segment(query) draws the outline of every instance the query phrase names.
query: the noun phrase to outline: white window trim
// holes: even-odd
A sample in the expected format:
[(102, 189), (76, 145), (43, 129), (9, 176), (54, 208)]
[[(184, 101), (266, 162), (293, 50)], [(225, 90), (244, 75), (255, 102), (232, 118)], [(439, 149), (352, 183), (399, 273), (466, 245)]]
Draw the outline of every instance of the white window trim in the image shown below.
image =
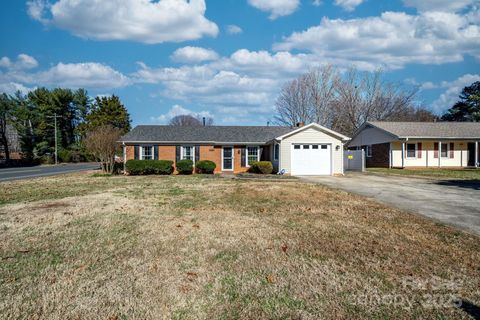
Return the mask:
[[(234, 171), (235, 163), (234, 161), (235, 157), (235, 150), (233, 146), (222, 146), (221, 164), (222, 171)], [(232, 168), (230, 169), (225, 169), (224, 166), (224, 148), (231, 148), (232, 150)]]
[[(146, 145), (144, 146), (140, 146), (139, 151), (140, 155), (139, 153), (139, 159), (142, 160), (153, 160), (154, 158), (154, 146), (152, 145)], [(143, 152), (145, 147), (149, 147), (152, 148), (151, 151), (151, 158), (149, 159), (144, 159), (143, 154), (145, 153)]]
[[(439, 158), (444, 159), (449, 159), (450, 157), (449, 158), (450, 152), (450, 143), (446, 142), (448, 143), (446, 143), (443, 142), (439, 144)], [(442, 144), (446, 144), (447, 145), (447, 149), (446, 156), (442, 156)]]
[[(405, 158), (408, 159), (417, 159), (418, 149), (418, 143), (406, 143), (405, 146)], [(415, 155), (412, 157), (408, 156), (408, 146), (409, 144), (413, 144), (415, 147)]]
[(248, 148), (257, 148), (257, 158), (256, 162), (258, 162), (260, 159), (260, 150), (259, 146), (247, 146), (246, 149), (246, 156), (245, 154), (246, 158), (246, 167), (250, 167), (250, 164), (248, 158), (249, 160), (248, 153)]
[(194, 166), (195, 164), (195, 146), (189, 145), (182, 145), (180, 149), (181, 149), (180, 156), (180, 160), (185, 160), (184, 148), (188, 147), (191, 148), (192, 152), (192, 159)]

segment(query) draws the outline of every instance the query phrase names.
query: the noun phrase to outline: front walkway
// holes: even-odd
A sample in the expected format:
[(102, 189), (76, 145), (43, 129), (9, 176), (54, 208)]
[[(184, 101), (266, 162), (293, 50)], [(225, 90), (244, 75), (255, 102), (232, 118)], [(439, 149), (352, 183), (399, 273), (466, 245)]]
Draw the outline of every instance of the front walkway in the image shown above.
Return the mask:
[(476, 234), (480, 234), (480, 182), (476, 181), (446, 180), (434, 180), (393, 176), (382, 176), (356, 173), (352, 173), (342, 177), (333, 177), (329, 176), (321, 177), (300, 177), (304, 180), (325, 185), (329, 187), (341, 189), (353, 193), (373, 198), (378, 201), (397, 208), (417, 213), (442, 222), (460, 227)]

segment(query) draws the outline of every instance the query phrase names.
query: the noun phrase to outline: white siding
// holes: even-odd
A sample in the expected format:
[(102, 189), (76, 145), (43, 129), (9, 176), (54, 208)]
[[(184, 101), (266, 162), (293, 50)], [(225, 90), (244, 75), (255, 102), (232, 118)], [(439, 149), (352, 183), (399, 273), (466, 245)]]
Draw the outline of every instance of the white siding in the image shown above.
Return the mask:
[[(418, 159), (418, 153), (416, 158), (404, 158), (404, 167), (439, 167), (439, 158), (434, 158), (434, 143), (437, 141), (430, 141), (410, 140), (405, 143), (405, 155), (406, 153), (406, 143), (415, 143), (422, 142), (422, 158)], [(440, 167), (466, 167), (468, 163), (468, 156), (467, 141), (454, 141), (454, 158), (440, 158)], [(393, 158), (392, 167), (402, 167), (402, 142), (396, 141), (391, 143), (391, 147)], [(442, 141), (442, 143), (447, 143), (449, 146), (451, 141)], [(448, 156), (450, 156), (450, 152), (448, 152)], [(440, 156), (440, 150), (438, 152)]]
[(377, 144), (386, 143), (394, 140), (394, 137), (377, 128), (371, 127), (366, 127), (348, 143), (348, 147), (355, 147), (359, 146)]
[[(334, 137), (315, 128), (311, 127), (283, 139), (280, 144), (280, 170), (284, 169), (286, 173), (291, 174), (291, 156), (292, 144), (296, 143), (305, 144), (331, 144), (332, 152), (332, 168), (333, 174), (343, 174), (343, 145), (342, 141)], [(339, 150), (336, 150), (336, 146), (339, 146)]]

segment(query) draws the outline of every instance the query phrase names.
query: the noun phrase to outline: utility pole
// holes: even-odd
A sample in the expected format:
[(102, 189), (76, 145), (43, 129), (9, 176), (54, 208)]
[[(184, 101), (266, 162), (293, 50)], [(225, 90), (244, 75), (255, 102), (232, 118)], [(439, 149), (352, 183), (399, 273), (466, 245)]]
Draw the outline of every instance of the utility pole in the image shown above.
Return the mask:
[(55, 130), (54, 128), (55, 136), (55, 165), (58, 165), (58, 155), (57, 138), (57, 118), (61, 118), (61, 116), (57, 116), (56, 112), (55, 114), (54, 112), (54, 116), (47, 116), (47, 118), (54, 118), (54, 124)]

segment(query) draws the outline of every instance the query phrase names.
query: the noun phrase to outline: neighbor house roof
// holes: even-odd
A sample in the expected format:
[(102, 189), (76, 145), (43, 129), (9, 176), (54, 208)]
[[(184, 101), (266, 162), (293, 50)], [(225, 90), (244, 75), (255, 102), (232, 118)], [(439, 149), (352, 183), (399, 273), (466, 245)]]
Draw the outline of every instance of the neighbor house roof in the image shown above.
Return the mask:
[(176, 126), (154, 125), (139, 125), (122, 137), (121, 142), (148, 142), (171, 143), (181, 142), (184, 143), (243, 143), (265, 143), (296, 129), (295, 127), (266, 126)]
[[(433, 138), (472, 139), (480, 139), (480, 122), (397, 122), (375, 121), (365, 123), (366, 127), (369, 125), (379, 129), (399, 138)], [(364, 125), (359, 131), (365, 127)]]

